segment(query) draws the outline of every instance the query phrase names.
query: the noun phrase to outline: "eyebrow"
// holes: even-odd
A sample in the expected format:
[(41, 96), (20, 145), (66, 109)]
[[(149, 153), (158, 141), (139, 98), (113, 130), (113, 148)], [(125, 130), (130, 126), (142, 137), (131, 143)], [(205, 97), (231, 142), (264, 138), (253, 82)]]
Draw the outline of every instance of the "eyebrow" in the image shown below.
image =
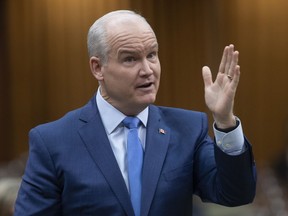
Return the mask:
[(120, 49), (118, 53), (119, 55), (128, 54), (135, 54), (138, 52), (133, 50), (127, 49)]
[(152, 43), (151, 49), (157, 49), (157, 51), (159, 47), (158, 43), (154, 43), (153, 45)]
[[(137, 54), (138, 52), (138, 51), (132, 48), (121, 48), (118, 50), (118, 54), (120, 55), (127, 54)], [(158, 43), (154, 43), (151, 47), (148, 48), (150, 49), (157, 49), (158, 51)]]

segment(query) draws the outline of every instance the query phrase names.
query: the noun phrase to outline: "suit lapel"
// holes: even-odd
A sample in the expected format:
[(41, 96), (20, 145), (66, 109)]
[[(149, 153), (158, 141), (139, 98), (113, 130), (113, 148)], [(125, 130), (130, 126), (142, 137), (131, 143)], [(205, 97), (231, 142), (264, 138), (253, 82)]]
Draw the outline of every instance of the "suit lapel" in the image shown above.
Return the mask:
[(141, 215), (144, 216), (148, 215), (149, 211), (157, 186), (158, 180), (160, 176), (162, 168), (166, 155), (168, 147), (170, 136), (170, 130), (161, 119), (158, 108), (154, 106), (150, 106), (147, 128), (145, 152), (143, 168), (142, 191), (142, 202)]
[(95, 96), (83, 110), (82, 114), (80, 118), (81, 122), (79, 129), (79, 133), (85, 144), (88, 151), (105, 178), (121, 204), (126, 212), (127, 215), (134, 215), (133, 210), (128, 192), (125, 183), (118, 165), (112, 150), (98, 111), (95, 100)]

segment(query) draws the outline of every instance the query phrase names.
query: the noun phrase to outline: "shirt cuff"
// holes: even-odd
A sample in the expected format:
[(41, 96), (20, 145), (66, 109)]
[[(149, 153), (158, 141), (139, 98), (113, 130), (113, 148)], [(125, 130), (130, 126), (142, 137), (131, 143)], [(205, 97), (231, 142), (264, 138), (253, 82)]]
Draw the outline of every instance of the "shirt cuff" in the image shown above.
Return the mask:
[(245, 151), (244, 138), (243, 130), (242, 129), (242, 125), (240, 119), (236, 118), (236, 119), (239, 123), (238, 127), (237, 127), (233, 130), (229, 132), (224, 132), (219, 130), (218, 131), (214, 122), (213, 127), (216, 142), (217, 146), (224, 152), (230, 155), (238, 155)]

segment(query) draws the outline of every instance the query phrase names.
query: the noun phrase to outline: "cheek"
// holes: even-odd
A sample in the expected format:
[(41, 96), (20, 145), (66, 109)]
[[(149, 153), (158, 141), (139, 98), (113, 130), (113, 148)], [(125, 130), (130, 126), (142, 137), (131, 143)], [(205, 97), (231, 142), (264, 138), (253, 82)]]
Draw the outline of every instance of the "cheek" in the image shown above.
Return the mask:
[(155, 72), (155, 76), (157, 80), (158, 84), (159, 84), (161, 76), (161, 70), (160, 63), (159, 65), (156, 69)]
[(161, 70), (161, 66), (159, 60), (155, 65), (154, 67), (155, 75), (157, 78), (160, 78)]
[(132, 78), (124, 75), (119, 75), (109, 76), (109, 79), (108, 76), (105, 82), (106, 82), (106, 87), (109, 88), (109, 92), (114, 95), (120, 97), (127, 97), (127, 95), (131, 94), (131, 91), (133, 91), (133, 83)]
[(119, 86), (124, 84), (127, 79), (125, 76), (125, 73), (119, 70), (120, 71), (114, 70), (109, 70), (111, 71), (107, 71), (103, 74), (103, 78), (106, 84), (107, 85), (108, 85), (113, 88), (113, 86)]

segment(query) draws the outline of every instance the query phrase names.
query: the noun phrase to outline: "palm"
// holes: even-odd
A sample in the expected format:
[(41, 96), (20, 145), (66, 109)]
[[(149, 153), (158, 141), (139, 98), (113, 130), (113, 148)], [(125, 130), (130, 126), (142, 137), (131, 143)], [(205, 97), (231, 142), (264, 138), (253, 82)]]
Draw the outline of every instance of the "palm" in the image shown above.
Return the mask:
[(230, 121), (233, 116), (233, 109), (234, 99), (239, 80), (240, 72), (240, 68), (238, 64), (237, 66), (238, 60), (238, 52), (234, 50), (234, 45), (229, 45), (231, 46), (225, 47), (219, 69), (219, 72), (214, 82), (212, 80), (212, 73), (208, 67), (203, 67), (203, 77), (205, 88), (205, 101), (207, 106), (212, 113), (216, 122), (219, 122), (219, 124), (224, 123), (224, 124)]

